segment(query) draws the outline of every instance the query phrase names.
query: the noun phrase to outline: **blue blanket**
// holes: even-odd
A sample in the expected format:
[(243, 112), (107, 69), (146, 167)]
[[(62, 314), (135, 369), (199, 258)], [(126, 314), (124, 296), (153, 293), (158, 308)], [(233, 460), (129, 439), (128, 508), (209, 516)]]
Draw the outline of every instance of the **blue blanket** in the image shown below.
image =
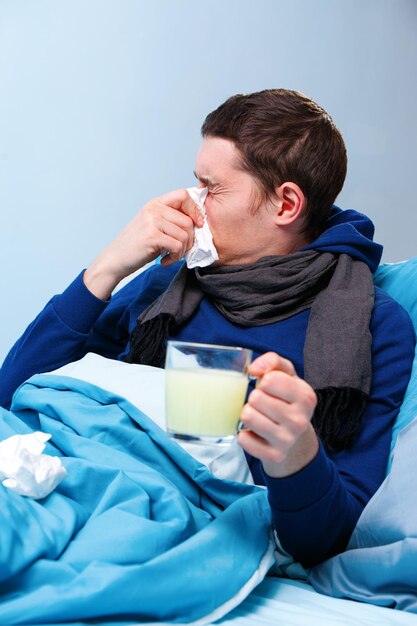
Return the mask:
[(33, 376), (16, 392), (10, 412), (1, 410), (0, 439), (37, 430), (53, 434), (44, 452), (61, 457), (69, 474), (51, 495), (39, 502), (14, 494), (0, 484), (1, 537), (0, 548), (0, 624), (56, 623), (94, 620), (124, 623), (157, 621), (190, 622), (207, 617), (220, 617), (247, 595), (264, 574), (271, 559), (270, 513), (265, 490), (236, 482), (219, 480), (167, 437), (163, 431), (128, 401), (83, 381), (56, 375)]

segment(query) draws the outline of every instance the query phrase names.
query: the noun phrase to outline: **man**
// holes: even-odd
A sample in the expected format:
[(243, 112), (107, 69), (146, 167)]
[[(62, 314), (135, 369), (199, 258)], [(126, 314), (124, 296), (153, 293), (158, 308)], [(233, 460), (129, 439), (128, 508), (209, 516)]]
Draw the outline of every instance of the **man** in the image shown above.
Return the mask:
[[(124, 230), (61, 295), (53, 298), (9, 353), (0, 375), (1, 402), (8, 407), (14, 388), (28, 376), (58, 367), (93, 351), (108, 357), (163, 367), (166, 338), (250, 347), (256, 355), (250, 372), (259, 379), (240, 415), (244, 427), (238, 436), (256, 482), (267, 486), (277, 536), (285, 551), (308, 567), (344, 549), (361, 511), (384, 478), (389, 451), (392, 423), (399, 409), (409, 377), (414, 351), (414, 334), (410, 320), (402, 308), (373, 286), (372, 275), (381, 257), (381, 247), (372, 242), (373, 226), (364, 215), (332, 207), (346, 176), (346, 153), (343, 139), (325, 110), (298, 92), (280, 89), (234, 96), (207, 117), (202, 129), (203, 140), (194, 171), (201, 185), (208, 188), (205, 209), (220, 261), (205, 269), (188, 270), (181, 260), (192, 245), (194, 228), (202, 225), (202, 217), (184, 189), (172, 192), (148, 202)], [(123, 278), (157, 258), (163, 249), (168, 255), (111, 297), (113, 290)]]

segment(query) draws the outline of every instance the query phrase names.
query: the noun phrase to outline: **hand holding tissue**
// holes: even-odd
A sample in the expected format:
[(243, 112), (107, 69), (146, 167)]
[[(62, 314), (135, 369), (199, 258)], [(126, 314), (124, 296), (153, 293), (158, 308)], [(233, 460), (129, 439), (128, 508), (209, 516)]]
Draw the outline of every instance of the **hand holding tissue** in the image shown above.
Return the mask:
[(14, 435), (0, 442), (0, 479), (5, 487), (17, 494), (39, 499), (43, 498), (50, 494), (67, 474), (59, 457), (42, 454), (45, 447), (45, 442), (51, 438), (50, 434), (37, 431), (26, 435)]
[(188, 268), (192, 269), (196, 267), (205, 267), (213, 263), (219, 259), (218, 254), (213, 242), (213, 238), (207, 222), (204, 204), (208, 192), (208, 188), (191, 187), (186, 190), (199, 209), (204, 218), (204, 225), (200, 228), (194, 228), (194, 244), (185, 256), (186, 263)]

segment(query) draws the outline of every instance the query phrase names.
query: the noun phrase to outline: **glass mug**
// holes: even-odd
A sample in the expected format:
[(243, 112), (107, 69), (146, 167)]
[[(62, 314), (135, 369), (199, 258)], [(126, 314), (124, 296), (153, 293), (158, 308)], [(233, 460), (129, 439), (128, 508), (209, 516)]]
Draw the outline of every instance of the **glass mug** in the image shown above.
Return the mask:
[(165, 394), (167, 432), (173, 437), (194, 442), (228, 444), (232, 443), (237, 432), (241, 410), (245, 401), (248, 385), (248, 367), (252, 358), (252, 351), (244, 348), (185, 342), (168, 340), (165, 367)]

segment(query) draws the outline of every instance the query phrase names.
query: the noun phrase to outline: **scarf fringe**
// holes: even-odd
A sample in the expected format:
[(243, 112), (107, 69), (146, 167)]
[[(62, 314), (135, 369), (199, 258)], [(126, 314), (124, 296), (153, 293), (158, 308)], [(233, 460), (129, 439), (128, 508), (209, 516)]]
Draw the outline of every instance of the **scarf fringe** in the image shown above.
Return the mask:
[(125, 358), (125, 362), (129, 363), (144, 364), (162, 368), (164, 367), (166, 352), (166, 343), (169, 337), (175, 330), (176, 324), (174, 316), (170, 314), (164, 313), (156, 317), (137, 325), (134, 330), (131, 336), (131, 343), (129, 352)]
[(363, 416), (368, 400), (368, 395), (357, 389), (347, 387), (341, 388), (329, 387), (316, 391), (318, 402), (312, 421), (314, 427), (324, 446), (328, 451), (337, 452), (352, 446), (360, 430)]

